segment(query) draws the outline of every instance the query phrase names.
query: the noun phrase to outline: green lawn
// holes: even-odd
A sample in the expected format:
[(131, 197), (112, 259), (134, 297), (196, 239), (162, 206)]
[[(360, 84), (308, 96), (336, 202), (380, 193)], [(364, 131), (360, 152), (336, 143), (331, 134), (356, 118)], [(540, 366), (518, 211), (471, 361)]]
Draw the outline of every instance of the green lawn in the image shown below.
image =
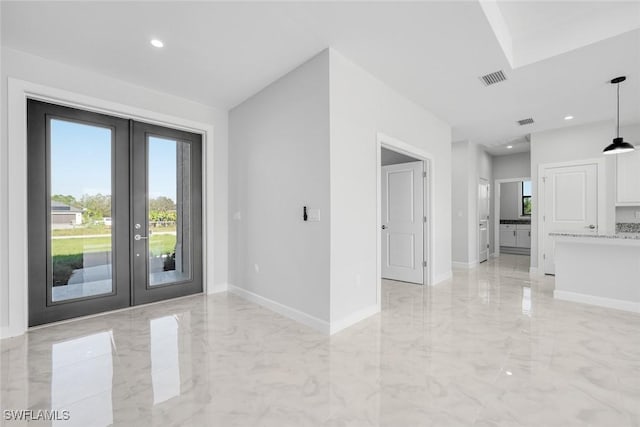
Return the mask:
[[(84, 253), (109, 251), (111, 248), (111, 237), (91, 237), (93, 238), (52, 239), (52, 257), (64, 255), (80, 255)], [(155, 235), (152, 234), (150, 238), (150, 248), (153, 255), (159, 255), (174, 252), (176, 241), (176, 236), (171, 234)]]
[[(56, 229), (52, 230), (52, 236), (69, 236), (92, 235), (111, 235), (112, 229), (101, 224), (94, 224), (96, 225), (80, 226), (74, 228)], [(150, 227), (151, 232), (157, 231), (158, 232), (175, 232), (176, 228), (175, 223), (174, 225), (165, 227)]]
[[(104, 237), (57, 239), (52, 239), (51, 244), (54, 286), (66, 284), (73, 271), (77, 269), (83, 268), (83, 253), (107, 252), (111, 251), (111, 237)], [(166, 234), (161, 235), (151, 235), (149, 244), (151, 256), (159, 256), (165, 254), (171, 254), (175, 251), (176, 239), (176, 235)]]

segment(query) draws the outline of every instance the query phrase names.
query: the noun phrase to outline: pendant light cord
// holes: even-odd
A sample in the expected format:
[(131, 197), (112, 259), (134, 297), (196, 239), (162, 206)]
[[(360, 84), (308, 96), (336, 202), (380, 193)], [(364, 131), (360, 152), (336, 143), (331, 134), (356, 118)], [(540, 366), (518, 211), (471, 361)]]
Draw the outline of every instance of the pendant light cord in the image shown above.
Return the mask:
[(616, 137), (619, 138), (619, 134), (620, 120), (619, 116), (620, 110), (620, 97), (619, 93), (620, 83), (618, 83), (617, 86), (617, 130)]

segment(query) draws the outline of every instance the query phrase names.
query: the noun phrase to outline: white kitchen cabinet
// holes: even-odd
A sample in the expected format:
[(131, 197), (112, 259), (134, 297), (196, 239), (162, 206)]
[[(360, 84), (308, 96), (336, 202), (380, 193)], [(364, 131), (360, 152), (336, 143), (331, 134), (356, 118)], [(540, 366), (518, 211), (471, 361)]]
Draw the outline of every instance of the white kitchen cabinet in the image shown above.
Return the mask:
[(530, 248), (531, 246), (531, 232), (530, 230), (522, 229), (517, 229), (516, 232), (516, 247), (523, 248)]
[(500, 224), (500, 246), (516, 247), (516, 226), (512, 224)]
[(622, 206), (640, 206), (640, 146), (636, 146), (635, 152), (621, 154), (617, 155), (616, 164), (616, 204)]
[(508, 247), (527, 248), (531, 247), (531, 224), (500, 224), (500, 246)]

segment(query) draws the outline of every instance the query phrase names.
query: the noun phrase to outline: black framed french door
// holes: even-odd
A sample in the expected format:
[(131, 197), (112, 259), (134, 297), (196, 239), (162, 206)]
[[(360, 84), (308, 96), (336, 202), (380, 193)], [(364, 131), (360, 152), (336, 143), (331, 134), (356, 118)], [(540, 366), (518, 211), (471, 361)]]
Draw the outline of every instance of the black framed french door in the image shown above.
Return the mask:
[(27, 107), (28, 203), (29, 325), (32, 326), (195, 293), (202, 291), (202, 200), (201, 139), (200, 135), (29, 99)]
[(133, 304), (140, 304), (202, 292), (202, 210), (201, 135), (139, 122), (132, 122), (132, 143), (132, 191), (133, 235), (132, 244)]

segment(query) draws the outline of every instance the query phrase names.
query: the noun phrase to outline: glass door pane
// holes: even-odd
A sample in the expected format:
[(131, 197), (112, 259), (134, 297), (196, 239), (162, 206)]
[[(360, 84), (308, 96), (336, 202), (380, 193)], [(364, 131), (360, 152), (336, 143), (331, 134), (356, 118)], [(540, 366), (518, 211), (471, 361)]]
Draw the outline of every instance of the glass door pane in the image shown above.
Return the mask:
[(51, 302), (56, 302), (104, 294), (113, 293), (112, 232), (112, 149), (113, 131), (108, 128), (84, 124), (58, 119), (50, 119), (50, 215), (50, 248), (52, 270), (50, 296)]
[(149, 135), (147, 139), (148, 151), (148, 211), (149, 237), (148, 241), (149, 285), (154, 286), (190, 280), (190, 263), (190, 201), (191, 197), (190, 178), (191, 144), (184, 142)]
[(138, 304), (200, 292), (202, 288), (201, 140), (199, 135), (153, 125), (135, 122), (133, 126), (133, 210), (134, 220), (133, 231), (133, 260), (134, 304)]

